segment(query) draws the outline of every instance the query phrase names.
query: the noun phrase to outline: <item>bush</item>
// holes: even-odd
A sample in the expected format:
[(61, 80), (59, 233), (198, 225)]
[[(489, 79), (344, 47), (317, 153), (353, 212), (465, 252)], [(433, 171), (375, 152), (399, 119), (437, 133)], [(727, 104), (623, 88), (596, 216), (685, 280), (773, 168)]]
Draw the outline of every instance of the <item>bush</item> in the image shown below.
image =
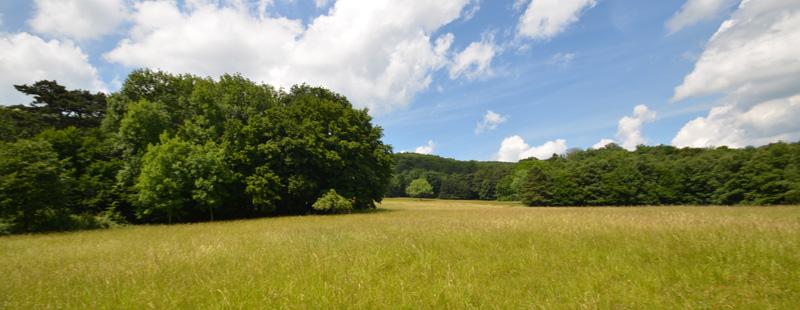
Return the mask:
[(350, 213), (353, 208), (352, 202), (338, 194), (335, 190), (331, 189), (326, 193), (319, 198), (312, 206), (313, 210), (319, 213), (328, 214), (335, 214)]
[(111, 209), (108, 209), (96, 215), (90, 214), (73, 214), (69, 216), (70, 224), (69, 230), (81, 230), (98, 229), (115, 228), (124, 226), (126, 223), (125, 219), (118, 213)]

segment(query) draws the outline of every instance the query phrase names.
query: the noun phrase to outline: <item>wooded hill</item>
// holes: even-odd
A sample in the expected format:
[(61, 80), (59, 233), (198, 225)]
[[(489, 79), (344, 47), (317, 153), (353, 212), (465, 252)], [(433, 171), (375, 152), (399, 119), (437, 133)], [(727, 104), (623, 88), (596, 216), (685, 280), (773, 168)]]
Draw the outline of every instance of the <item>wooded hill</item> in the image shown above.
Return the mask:
[(433, 197), (452, 199), (520, 200), (529, 205), (547, 206), (618, 205), (735, 205), (800, 204), (800, 143), (774, 143), (766, 146), (735, 149), (725, 147), (713, 148), (677, 148), (670, 146), (640, 146), (633, 152), (612, 144), (600, 149), (574, 150), (563, 156), (555, 155), (548, 160), (527, 159), (515, 164), (491, 162), (459, 161), (430, 155), (410, 154), (395, 154), (396, 165), (389, 195), (404, 196), (403, 190), (413, 179), (424, 178), (434, 187)]
[(494, 200), (498, 198), (496, 190), (499, 181), (513, 172), (515, 164), (500, 162), (463, 161), (432, 155), (427, 155), (412, 153), (398, 153), (393, 155), (395, 164), (393, 177), (387, 195), (394, 197), (408, 197), (405, 190), (414, 179), (424, 178), (432, 186), (433, 192), (429, 197), (448, 199), (471, 199)]

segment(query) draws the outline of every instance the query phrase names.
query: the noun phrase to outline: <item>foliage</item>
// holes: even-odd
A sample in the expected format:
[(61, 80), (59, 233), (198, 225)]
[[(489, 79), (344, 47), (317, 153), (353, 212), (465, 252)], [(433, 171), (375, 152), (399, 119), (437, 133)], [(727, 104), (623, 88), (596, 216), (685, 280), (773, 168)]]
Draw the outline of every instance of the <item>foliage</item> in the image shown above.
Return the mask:
[(0, 141), (6, 141), (10, 142), (19, 139), (30, 138), (34, 136), (38, 133), (46, 129), (51, 127), (45, 120), (43, 116), (38, 114), (32, 113), (21, 106), (0, 106)]
[(319, 213), (328, 214), (334, 214), (349, 213), (353, 210), (352, 202), (338, 194), (335, 190), (331, 189), (321, 196), (312, 206), (313, 210)]
[(494, 200), (499, 198), (496, 189), (498, 183), (513, 172), (514, 164), (510, 163), (494, 162), (462, 161), (436, 156), (411, 153), (401, 153), (393, 155), (396, 163), (388, 195), (395, 197), (407, 197), (405, 190), (412, 181), (419, 178), (424, 178), (431, 184), (433, 192), (432, 196), (447, 199), (471, 199)]
[(427, 180), (423, 178), (419, 178), (411, 182), (407, 188), (406, 187), (406, 192), (409, 196), (417, 198), (429, 197), (433, 194), (433, 190), (431, 185), (427, 181)]
[(524, 186), (512, 189), (507, 178), (497, 189), (504, 193), (515, 192), (526, 204), (548, 206), (593, 205), (652, 205), (673, 204), (696, 205), (720, 204), (727, 205), (740, 204), (751, 205), (790, 204), (797, 203), (797, 189), (800, 185), (800, 174), (797, 167), (800, 162), (800, 143), (776, 143), (757, 148), (731, 149), (724, 147), (712, 149), (679, 149), (668, 146), (641, 146), (631, 153), (615, 145), (610, 145), (600, 149), (574, 152), (566, 156), (542, 160), (530, 159), (519, 162), (516, 173), (524, 173)]
[(19, 106), (24, 110), (43, 117), (45, 122), (56, 128), (65, 128), (71, 126), (82, 128), (96, 127), (100, 125), (106, 110), (106, 96), (102, 93), (93, 93), (82, 90), (69, 90), (55, 81), (42, 80), (31, 85), (14, 85), (18, 91), (34, 97), (34, 101), (28, 106)]
[(50, 144), (45, 142), (26, 140), (21, 140), (16, 142), (0, 144), (0, 217), (8, 225), (11, 232), (25, 232), (55, 230), (63, 229), (62, 224), (68, 216), (68, 210), (69, 206), (64, 203), (68, 194), (66, 191), (72, 182), (63, 169), (63, 164)]
[(170, 128), (170, 117), (164, 106), (160, 103), (141, 100), (129, 105), (126, 113), (120, 123), (119, 134), (120, 142), (130, 154), (139, 154), (145, 151), (149, 145), (158, 144), (160, 135)]
[[(30, 85), (17, 85), (17, 89), (35, 98), (29, 106), (0, 107), (0, 141), (6, 141), (0, 160), (4, 166), (2, 173), (3, 210), (0, 219), (4, 231), (16, 232), (76, 229), (104, 226), (119, 222), (188, 222), (311, 212), (315, 202), (324, 191), (333, 190), (351, 203), (354, 209), (373, 208), (383, 197), (390, 183), (393, 161), (391, 148), (382, 142), (382, 128), (373, 125), (367, 110), (354, 109), (345, 97), (322, 88), (299, 85), (286, 91), (253, 82), (238, 75), (224, 75), (216, 80), (188, 75), (174, 75), (159, 71), (137, 70), (130, 74), (118, 92), (108, 95), (64, 88), (53, 81), (43, 81)], [(27, 152), (34, 154), (29, 159), (22, 156)]]
[(163, 221), (214, 220), (214, 211), (222, 206), (229, 192), (229, 187), (233, 180), (233, 174), (227, 166), (224, 157), (224, 150), (212, 141), (200, 145), (185, 141), (178, 137), (172, 138), (163, 135), (161, 143), (148, 148), (142, 162), (142, 169), (135, 186), (138, 193), (137, 215), (140, 220), (154, 222)]

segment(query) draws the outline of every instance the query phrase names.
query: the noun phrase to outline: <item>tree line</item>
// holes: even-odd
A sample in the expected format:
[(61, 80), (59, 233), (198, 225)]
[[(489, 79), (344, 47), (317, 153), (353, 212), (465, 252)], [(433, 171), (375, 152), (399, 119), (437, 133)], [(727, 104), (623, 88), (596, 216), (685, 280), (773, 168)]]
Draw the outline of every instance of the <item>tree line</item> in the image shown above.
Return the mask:
[[(460, 161), (429, 155), (404, 153), (395, 155), (396, 166), (388, 194), (395, 196), (432, 197), (450, 199), (475, 199), (521, 201), (530, 206), (611, 206), (644, 205), (753, 205), (800, 204), (800, 142), (790, 143), (779, 142), (763, 146), (734, 149), (725, 147), (711, 148), (678, 148), (670, 146), (640, 146), (634, 151), (628, 151), (614, 144), (599, 149), (573, 150), (564, 155), (554, 155), (547, 160), (526, 159), (514, 164), (491, 162)], [(432, 191), (419, 191), (421, 184), (416, 184), (410, 192), (409, 187), (415, 180), (422, 180), (431, 186)]]
[(0, 107), (0, 233), (18, 233), (114, 226), (120, 223), (173, 223), (256, 217), (280, 214), (339, 213), (371, 208), (383, 198), (391, 179), (393, 161), (391, 148), (382, 142), (382, 129), (375, 125), (365, 109), (354, 109), (346, 98), (327, 89), (302, 85), (285, 90), (253, 82), (238, 75), (225, 75), (216, 80), (189, 75), (175, 75), (151, 70), (137, 70), (129, 75), (119, 91), (109, 95), (78, 90), (68, 90), (54, 81), (41, 81), (31, 85), (16, 85), (17, 90), (34, 97), (32, 104)]
[(387, 195), (393, 197), (407, 197), (411, 195), (406, 191), (413, 181), (420, 179), (424, 180), (432, 187), (429, 194), (426, 190), (417, 196), (427, 198), (458, 199), (469, 199), (492, 200), (498, 199), (497, 184), (514, 170), (515, 165), (511, 163), (497, 162), (462, 161), (437, 156), (412, 153), (396, 153), (394, 157), (395, 166)]
[(245, 218), (285, 214), (340, 213), (373, 208), (384, 196), (456, 199), (515, 200), (534, 206), (654, 205), (733, 205), (800, 204), (800, 143), (776, 143), (755, 148), (677, 148), (669, 146), (640, 146), (633, 152), (612, 144), (600, 149), (576, 150), (544, 160), (528, 159), (515, 163), (465, 161), (411, 153), (392, 154), (391, 147), (382, 142), (382, 129), (375, 125), (365, 109), (354, 109), (345, 97), (325, 89), (301, 85), (285, 90), (253, 82), (238, 75), (223, 75), (218, 80), (139, 69), (130, 74), (119, 91), (109, 95), (79, 90), (69, 90), (54, 81), (40, 81), (30, 85), (15, 85), (17, 90), (33, 97), (32, 104), (0, 107), (0, 234), (107, 227), (125, 223), (170, 223)]
[(670, 146), (640, 146), (634, 151), (628, 151), (614, 144), (596, 150), (576, 151), (563, 156), (554, 156), (547, 160), (530, 159), (521, 161), (513, 174), (503, 179), (498, 188), (502, 198), (520, 200), (529, 205), (542, 206), (661, 205), (753, 205), (800, 204), (800, 143), (787, 143), (779, 142), (755, 148), (732, 149), (727, 147), (709, 148), (677, 148)]

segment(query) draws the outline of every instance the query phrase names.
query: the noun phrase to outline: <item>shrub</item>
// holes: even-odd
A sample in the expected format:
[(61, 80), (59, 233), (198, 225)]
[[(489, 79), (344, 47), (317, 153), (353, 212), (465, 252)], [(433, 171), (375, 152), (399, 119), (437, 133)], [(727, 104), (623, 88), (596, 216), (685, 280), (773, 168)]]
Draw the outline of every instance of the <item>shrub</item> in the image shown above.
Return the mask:
[(312, 206), (313, 210), (319, 213), (328, 214), (334, 214), (349, 213), (353, 210), (352, 202), (337, 193), (335, 190), (331, 189), (326, 193), (319, 198)]

